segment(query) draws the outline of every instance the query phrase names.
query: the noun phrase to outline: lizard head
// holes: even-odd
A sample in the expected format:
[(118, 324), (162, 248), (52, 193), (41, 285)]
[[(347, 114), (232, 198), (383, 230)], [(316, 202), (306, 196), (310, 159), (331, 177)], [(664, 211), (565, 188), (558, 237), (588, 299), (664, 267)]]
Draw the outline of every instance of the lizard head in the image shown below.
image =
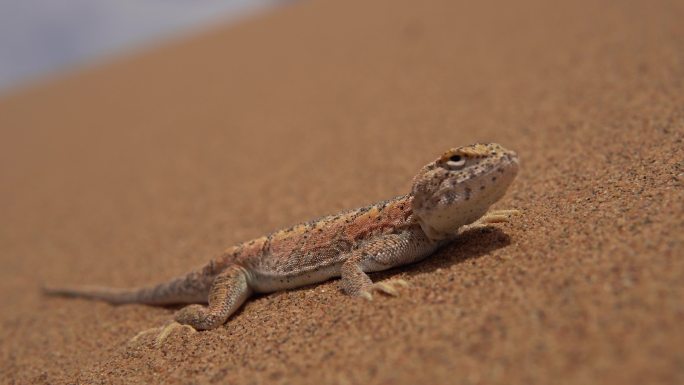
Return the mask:
[(433, 239), (441, 239), (453, 236), (460, 227), (474, 222), (486, 213), (490, 206), (502, 197), (518, 172), (518, 158), (515, 152), (506, 149), (499, 144), (491, 143), (489, 144), (477, 144), (450, 149), (437, 159), (423, 167), (414, 179), (412, 189), (412, 207), (414, 215), (427, 235)]

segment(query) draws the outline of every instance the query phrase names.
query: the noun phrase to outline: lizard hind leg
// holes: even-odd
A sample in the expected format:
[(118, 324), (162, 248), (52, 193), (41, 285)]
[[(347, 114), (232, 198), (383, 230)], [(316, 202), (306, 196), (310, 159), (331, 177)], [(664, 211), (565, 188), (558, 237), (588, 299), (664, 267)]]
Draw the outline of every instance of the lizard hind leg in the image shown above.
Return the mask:
[(235, 312), (245, 301), (251, 294), (251, 290), (247, 281), (247, 275), (245, 269), (239, 266), (231, 266), (217, 276), (214, 281), (210, 290), (208, 301), (208, 306), (205, 306), (196, 304), (187, 306), (178, 311), (175, 316), (175, 321), (182, 325), (188, 325), (198, 330), (208, 330), (213, 329), (225, 323), (229, 316)]

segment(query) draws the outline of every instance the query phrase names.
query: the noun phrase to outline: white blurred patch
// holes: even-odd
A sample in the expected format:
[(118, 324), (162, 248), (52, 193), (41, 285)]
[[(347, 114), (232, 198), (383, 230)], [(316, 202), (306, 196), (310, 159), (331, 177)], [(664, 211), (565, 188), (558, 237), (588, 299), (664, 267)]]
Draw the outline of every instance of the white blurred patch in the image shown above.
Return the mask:
[(0, 93), (38, 78), (91, 62), (105, 56), (123, 52), (216, 23), (224, 23), (282, 1), (271, 0), (28, 0), (0, 0)]

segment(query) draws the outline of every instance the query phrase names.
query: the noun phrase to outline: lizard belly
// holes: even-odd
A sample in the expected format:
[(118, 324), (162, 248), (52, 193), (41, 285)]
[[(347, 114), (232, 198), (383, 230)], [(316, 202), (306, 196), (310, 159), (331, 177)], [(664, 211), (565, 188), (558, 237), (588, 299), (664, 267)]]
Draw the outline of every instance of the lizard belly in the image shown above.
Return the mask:
[(271, 274), (255, 271), (251, 272), (249, 284), (252, 289), (257, 292), (265, 293), (296, 288), (325, 281), (331, 278), (340, 276), (340, 269), (343, 262), (339, 262), (307, 271), (299, 272), (292, 272)]

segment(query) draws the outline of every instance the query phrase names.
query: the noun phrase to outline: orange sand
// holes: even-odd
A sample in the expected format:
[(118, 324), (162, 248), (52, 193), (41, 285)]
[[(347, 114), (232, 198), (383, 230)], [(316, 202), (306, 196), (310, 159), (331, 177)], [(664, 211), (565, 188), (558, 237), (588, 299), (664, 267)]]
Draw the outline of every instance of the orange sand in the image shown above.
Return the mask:
[[(0, 383), (318, 384), (355, 384), (684, 384), (684, 7), (681, 2), (653, 1), (500, 2), (496, 3), (332, 0), (299, 2), (247, 21), (18, 92), (0, 102)], [(126, 341), (139, 331), (169, 322), (174, 309), (42, 297), (37, 289), (42, 282), (135, 285), (164, 280), (200, 264), (232, 244), (284, 226), (405, 192), (416, 169), (446, 148), (476, 141), (495, 141), (518, 151), (523, 161), (520, 176), (498, 208), (518, 208), (525, 213), (512, 224), (471, 234), (422, 263), (374, 276), (374, 280), (401, 276), (412, 284), (399, 298), (378, 297), (373, 303), (350, 299), (339, 292), (336, 282), (254, 298), (222, 328), (192, 335), (174, 334), (160, 350), (148, 343), (130, 347)]]

